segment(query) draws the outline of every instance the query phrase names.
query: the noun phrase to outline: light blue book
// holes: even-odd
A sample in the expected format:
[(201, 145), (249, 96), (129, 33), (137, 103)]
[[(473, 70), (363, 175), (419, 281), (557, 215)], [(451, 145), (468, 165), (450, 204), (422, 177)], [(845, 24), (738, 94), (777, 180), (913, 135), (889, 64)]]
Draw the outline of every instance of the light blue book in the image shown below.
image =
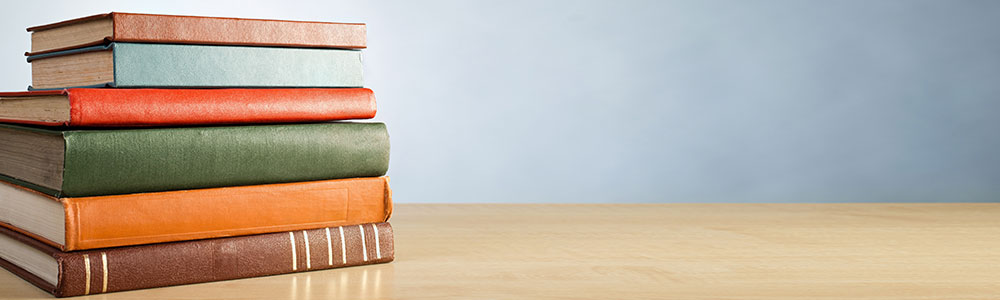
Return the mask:
[(162, 44), (124, 43), (117, 42), (106, 45), (75, 49), (31, 56), (26, 59), (32, 64), (32, 89), (54, 89), (70, 87), (115, 87), (132, 88), (149, 87), (172, 88), (252, 87), (256, 88), (305, 87), (361, 87), (363, 70), (361, 52), (357, 50), (331, 49)]

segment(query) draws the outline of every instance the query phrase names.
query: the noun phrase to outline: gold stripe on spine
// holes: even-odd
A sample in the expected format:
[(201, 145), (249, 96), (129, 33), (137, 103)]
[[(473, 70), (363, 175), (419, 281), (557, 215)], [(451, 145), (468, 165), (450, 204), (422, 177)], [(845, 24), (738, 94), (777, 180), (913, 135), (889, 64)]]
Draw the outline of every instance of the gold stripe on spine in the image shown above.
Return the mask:
[(332, 265), (333, 260), (332, 255), (332, 247), (331, 236), (329, 228), (325, 228), (326, 238), (328, 253), (328, 265)]
[(293, 232), (289, 232), (291, 248), (292, 265), (292, 269), (293, 271), (297, 270), (297, 265), (296, 248), (294, 234)]
[(360, 233), (361, 241), (362, 241), (363, 253), (363, 261), (368, 261), (366, 242), (365, 238), (364, 229), (362, 225), (358, 225)]
[(108, 280), (108, 269), (107, 256), (105, 252), (101, 252), (102, 264), (103, 275), (102, 286), (102, 293), (106, 293), (107, 292)]
[(342, 263), (344, 264), (348, 263), (346, 261), (346, 248), (344, 234), (343, 227), (339, 227), (340, 235), (340, 240), (342, 248)]
[(304, 240), (305, 245), (306, 263), (307, 270), (311, 268), (311, 261), (310, 248), (308, 236), (307, 232), (304, 229), (302, 232)]
[(83, 253), (83, 257), (85, 265), (85, 288), (84, 295), (89, 295), (90, 291), (90, 282), (91, 278), (90, 263), (89, 255)]
[(377, 259), (381, 259), (382, 258), (380, 249), (379, 234), (376, 224), (372, 224), (373, 232), (374, 232), (375, 244), (375, 249), (377, 257)]

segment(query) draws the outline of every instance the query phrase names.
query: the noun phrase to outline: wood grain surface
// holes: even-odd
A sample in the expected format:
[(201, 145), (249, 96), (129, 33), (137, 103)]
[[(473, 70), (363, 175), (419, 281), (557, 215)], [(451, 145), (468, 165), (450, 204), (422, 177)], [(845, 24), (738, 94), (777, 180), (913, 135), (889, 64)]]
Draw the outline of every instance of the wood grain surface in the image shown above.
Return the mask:
[[(310, 299), (585, 299), (1000, 299), (1000, 204), (673, 204), (651, 205), (542, 205), (486, 204), (453, 205), (399, 204), (391, 221), (396, 235), (396, 261), (389, 264), (98, 295), (88, 298), (103, 299), (266, 299), (287, 298)], [(0, 271), (0, 299), (48, 298), (52, 297), (7, 272)]]

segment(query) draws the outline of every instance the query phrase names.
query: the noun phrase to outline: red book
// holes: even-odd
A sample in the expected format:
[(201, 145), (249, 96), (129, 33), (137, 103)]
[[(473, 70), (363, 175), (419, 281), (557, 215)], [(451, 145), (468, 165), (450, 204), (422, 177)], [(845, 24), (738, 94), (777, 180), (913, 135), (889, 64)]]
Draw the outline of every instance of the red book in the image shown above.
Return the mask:
[(337, 88), (333, 89), (311, 88), (281, 89), (120, 89), (72, 88), (63, 90), (47, 91), (10, 92), (0, 93), (0, 122), (56, 126), (91, 126), (95, 127), (164, 126), (253, 123), (294, 123), (373, 118), (377, 111), (373, 91), (365, 88)]

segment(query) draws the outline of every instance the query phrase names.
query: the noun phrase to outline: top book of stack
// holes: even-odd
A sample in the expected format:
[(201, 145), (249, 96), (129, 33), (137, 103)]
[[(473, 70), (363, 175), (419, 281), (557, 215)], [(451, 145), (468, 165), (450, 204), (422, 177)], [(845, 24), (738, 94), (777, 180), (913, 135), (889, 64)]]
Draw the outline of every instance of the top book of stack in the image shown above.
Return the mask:
[(231, 18), (122, 13), (113, 12), (27, 28), (31, 34), (31, 51), (25, 54), (29, 56), (71, 49), (107, 44), (113, 42), (161, 43), (177, 44), (265, 46), (313, 48), (334, 48), (357, 49), (366, 48), (366, 24), (354, 23), (337, 23)]

